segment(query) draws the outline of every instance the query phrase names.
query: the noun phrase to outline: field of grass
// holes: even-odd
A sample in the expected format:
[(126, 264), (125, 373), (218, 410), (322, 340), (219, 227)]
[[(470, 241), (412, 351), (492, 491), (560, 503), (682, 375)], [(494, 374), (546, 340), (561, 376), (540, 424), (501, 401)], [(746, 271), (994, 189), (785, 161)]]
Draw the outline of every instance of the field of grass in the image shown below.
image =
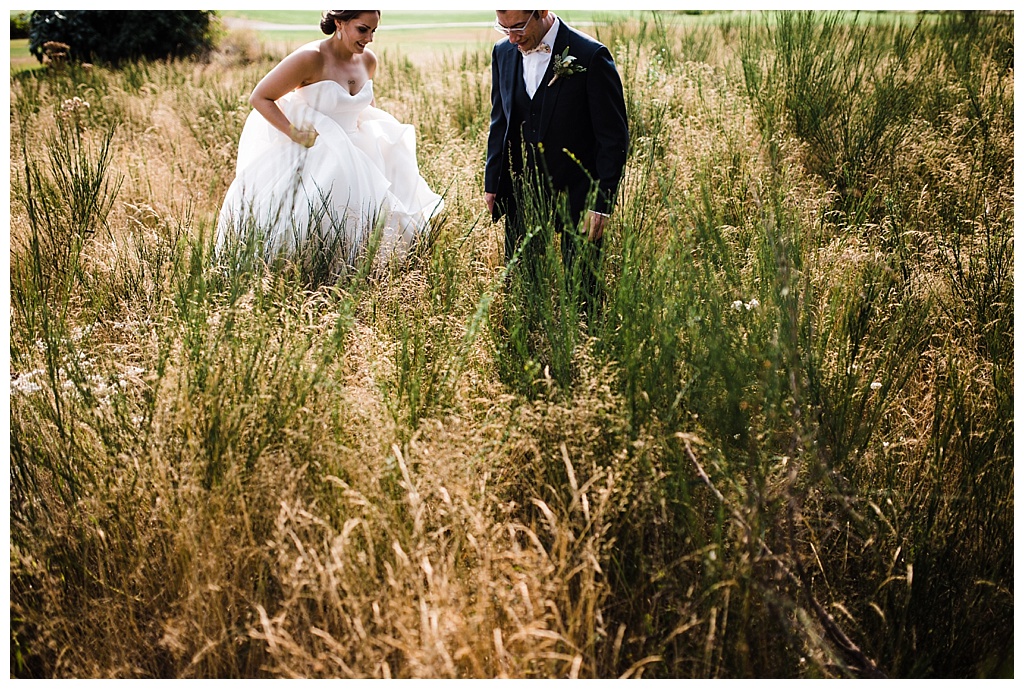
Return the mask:
[(446, 199), (445, 217), (405, 262), (383, 266), (366, 262), (339, 279), (303, 264), (213, 255), (215, 219), (231, 179), (251, 88), (288, 49), (270, 33), (231, 32), (209, 59), (43, 68), (11, 76), (10, 389), (10, 657), (12, 677), (631, 677), (660, 678), (1005, 677), (1014, 675), (1013, 315), (1014, 103), (1012, 15), (947, 12), (915, 24), (886, 17), (789, 12), (708, 17), (676, 24), (660, 16), (621, 18), (591, 29), (614, 54), (626, 90), (631, 152), (602, 263), (603, 309), (586, 322), (577, 311), (576, 276), (564, 277), (549, 210), (535, 198), (529, 226), (551, 245), (528, 272), (503, 263), (502, 229), (487, 217), (481, 187), (489, 114), (490, 46), (418, 46), (378, 34), (377, 105), (415, 127), (421, 173)]

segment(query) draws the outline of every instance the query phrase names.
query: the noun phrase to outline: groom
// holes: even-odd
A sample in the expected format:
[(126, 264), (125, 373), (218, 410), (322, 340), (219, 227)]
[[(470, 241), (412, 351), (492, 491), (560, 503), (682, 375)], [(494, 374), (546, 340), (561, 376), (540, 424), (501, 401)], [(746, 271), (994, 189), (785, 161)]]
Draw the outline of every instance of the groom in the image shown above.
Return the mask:
[[(583, 302), (592, 309), (598, 300), (596, 268), (606, 224), (611, 213), (626, 160), (629, 137), (622, 84), (609, 50), (602, 44), (572, 28), (548, 10), (497, 10), (495, 28), (509, 38), (494, 45), (492, 56), (492, 106), (485, 175), (485, 199), (494, 220), (505, 217), (505, 260), (509, 261), (526, 234), (523, 199), (540, 197), (555, 218), (555, 227), (561, 234), (561, 248), (567, 276), (581, 256)], [(524, 262), (536, 261), (540, 247), (523, 254)], [(532, 187), (532, 192), (524, 194), (524, 187)]]

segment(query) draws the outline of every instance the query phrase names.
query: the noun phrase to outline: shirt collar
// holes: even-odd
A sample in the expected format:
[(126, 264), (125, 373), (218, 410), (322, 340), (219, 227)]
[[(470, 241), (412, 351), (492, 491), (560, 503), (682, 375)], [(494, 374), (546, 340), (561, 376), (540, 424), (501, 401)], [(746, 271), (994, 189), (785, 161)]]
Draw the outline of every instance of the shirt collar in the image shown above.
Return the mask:
[[(556, 15), (552, 15), (554, 18), (554, 22), (538, 44), (545, 43), (551, 48), (552, 53), (554, 50), (554, 43), (559, 29), (560, 21)], [(540, 51), (536, 51), (523, 55), (524, 59), (529, 58), (537, 60), (545, 60), (550, 59), (550, 53), (545, 53)]]
[(541, 42), (547, 43), (551, 48), (553, 52), (554, 49), (554, 45), (560, 24), (560, 21), (557, 15), (552, 15), (554, 18), (552, 25), (544, 36)]

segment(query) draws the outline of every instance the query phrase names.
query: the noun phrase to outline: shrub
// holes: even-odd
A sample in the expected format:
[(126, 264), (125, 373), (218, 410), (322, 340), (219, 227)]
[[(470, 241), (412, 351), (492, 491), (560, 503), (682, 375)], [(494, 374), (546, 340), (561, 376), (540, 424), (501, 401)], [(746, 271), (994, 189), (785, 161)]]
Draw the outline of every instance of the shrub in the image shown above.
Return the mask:
[(10, 16), (11, 30), (10, 39), (23, 39), (29, 37), (29, 27), (30, 13), (26, 12), (12, 12)]
[(101, 61), (116, 64), (128, 59), (147, 58), (154, 59), (191, 56), (202, 54), (213, 47), (212, 12), (203, 10), (153, 11), (74, 10), (41, 10), (32, 12), (29, 31), (29, 49), (42, 63), (47, 43), (60, 43), (69, 46), (68, 59), (79, 61)]

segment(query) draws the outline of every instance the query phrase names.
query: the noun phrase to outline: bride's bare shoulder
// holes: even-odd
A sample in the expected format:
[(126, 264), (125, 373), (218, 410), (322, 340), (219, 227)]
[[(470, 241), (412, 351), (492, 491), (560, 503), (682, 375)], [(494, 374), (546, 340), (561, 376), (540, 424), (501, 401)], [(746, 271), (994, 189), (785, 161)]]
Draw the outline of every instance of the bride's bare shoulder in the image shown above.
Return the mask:
[(378, 62), (377, 57), (374, 52), (368, 47), (364, 49), (362, 56), (362, 62), (370, 78), (374, 76)]
[(321, 46), (322, 41), (313, 41), (297, 48), (284, 59), (282, 63), (286, 62), (300, 69), (304, 72), (312, 71), (319, 72), (322, 68), (325, 62)]
[(300, 60), (307, 61), (317, 60), (321, 62), (323, 61), (324, 40), (316, 40), (303, 45), (295, 49), (288, 57)]
[(269, 89), (269, 98), (275, 100), (294, 88), (320, 80), (323, 71), (324, 59), (319, 49), (318, 42), (312, 42), (297, 49), (292, 52), (270, 71), (257, 87), (257, 91)]

